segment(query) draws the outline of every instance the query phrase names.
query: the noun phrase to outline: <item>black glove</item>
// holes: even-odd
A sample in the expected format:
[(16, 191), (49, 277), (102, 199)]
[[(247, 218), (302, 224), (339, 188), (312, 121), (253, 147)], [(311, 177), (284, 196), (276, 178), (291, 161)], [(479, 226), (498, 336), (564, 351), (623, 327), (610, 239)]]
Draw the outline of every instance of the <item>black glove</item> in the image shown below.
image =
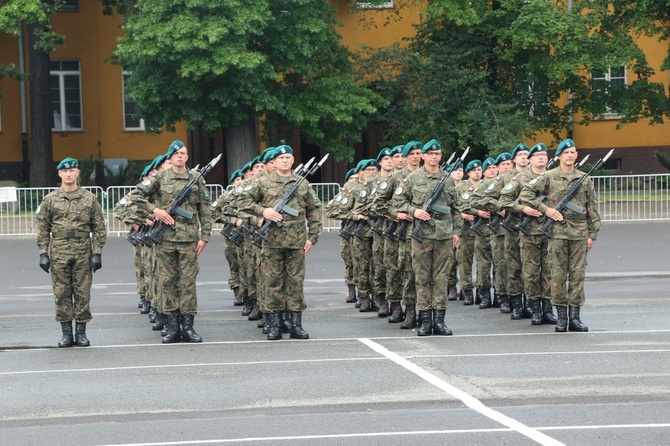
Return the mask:
[(102, 266), (101, 255), (97, 254), (93, 254), (91, 258), (91, 267), (93, 272), (95, 272), (100, 269), (102, 268)]
[(40, 257), (39, 266), (47, 273), (49, 273), (50, 265), (51, 265), (49, 255), (46, 253), (40, 255)]

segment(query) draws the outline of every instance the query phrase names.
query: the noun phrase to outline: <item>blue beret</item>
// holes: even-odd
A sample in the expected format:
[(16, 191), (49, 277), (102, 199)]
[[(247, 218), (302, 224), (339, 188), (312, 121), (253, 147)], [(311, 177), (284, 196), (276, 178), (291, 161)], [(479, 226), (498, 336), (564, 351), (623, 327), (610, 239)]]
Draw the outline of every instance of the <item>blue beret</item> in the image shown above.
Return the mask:
[(482, 167), (482, 164), (480, 160), (472, 160), (467, 164), (465, 169), (465, 173), (467, 173), (472, 170), (479, 167)]
[(275, 150), (277, 150), (278, 154), (276, 155), (279, 156), (283, 154), (293, 154), (293, 150), (290, 146), (286, 145), (279, 145), (281, 146), (277, 146)]
[(236, 170), (231, 174), (230, 181), (228, 182), (232, 183), (235, 179), (239, 177), (243, 177), (243, 174), (241, 170), (239, 169), (237, 170)]
[(512, 157), (513, 156), (509, 153), (507, 152), (503, 152), (498, 155), (499, 156), (495, 159), (495, 163), (493, 164), (497, 165), (504, 161), (511, 161)]
[(275, 147), (269, 147), (264, 150), (261, 154), (261, 162), (266, 163), (273, 160), (276, 156), (276, 154)]
[(529, 158), (534, 154), (538, 152), (543, 152), (547, 153), (548, 149), (545, 144), (541, 143), (537, 143), (529, 150), (528, 157)]
[(556, 155), (558, 156), (564, 149), (568, 148), (575, 147), (575, 142), (571, 139), (564, 139), (559, 145), (555, 154)]
[(426, 153), (427, 151), (431, 151), (440, 150), (441, 152), (441, 146), (439, 142), (435, 139), (432, 139), (423, 146), (421, 150), (421, 153)]
[(495, 160), (494, 158), (490, 157), (488, 157), (484, 162), (482, 165), (482, 172), (483, 172), (489, 167), (493, 165), (496, 165)]
[(393, 155), (392, 151), (393, 150), (387, 147), (387, 148), (382, 149), (378, 154), (376, 158), (377, 163), (378, 162), (384, 157), (389, 156), (389, 157)]
[(514, 148), (511, 154), (512, 158), (514, 158), (517, 154), (517, 152), (522, 151), (529, 151), (529, 147), (526, 145), (522, 143), (518, 143)]
[(167, 158), (169, 158), (178, 150), (186, 146), (184, 144), (183, 142), (179, 140), (175, 140), (170, 144), (166, 153)]
[(408, 156), (409, 152), (415, 149), (421, 149), (422, 145), (421, 142), (417, 141), (411, 141), (407, 143), (406, 143), (403, 148), (402, 153), (403, 156)]
[(64, 159), (57, 165), (57, 170), (65, 169), (78, 168), (79, 164), (77, 160), (73, 158), (69, 157), (68, 157)]
[(352, 175), (356, 174), (356, 172), (355, 168), (351, 168), (345, 175), (345, 182), (347, 182)]

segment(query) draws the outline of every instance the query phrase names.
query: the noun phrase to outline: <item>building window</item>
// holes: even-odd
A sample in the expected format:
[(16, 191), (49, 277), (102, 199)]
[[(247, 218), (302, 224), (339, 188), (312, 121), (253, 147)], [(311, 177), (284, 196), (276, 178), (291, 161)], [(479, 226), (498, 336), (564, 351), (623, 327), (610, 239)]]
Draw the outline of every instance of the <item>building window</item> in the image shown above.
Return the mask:
[(53, 130), (57, 131), (72, 130), (83, 130), (82, 114), (81, 83), (80, 62), (70, 60), (68, 61), (52, 61), (50, 64), (51, 69), (50, 84), (50, 96), (53, 121)]
[(124, 130), (135, 131), (142, 131), (145, 129), (144, 124), (144, 120), (136, 117), (136, 108), (137, 102), (129, 99), (126, 96), (125, 90), (127, 81), (132, 74), (128, 71), (124, 70), (122, 79), (123, 87), (123, 102), (124, 124)]
[[(600, 70), (594, 70), (591, 75), (593, 91), (605, 95), (605, 100), (612, 95), (613, 91), (626, 85), (626, 66), (619, 66), (617, 67), (609, 67), (606, 71)], [(619, 118), (620, 116), (617, 110), (613, 109), (608, 104), (605, 112), (597, 118)]]
[(394, 1), (383, 1), (377, 0), (379, 1), (356, 1), (356, 6), (361, 9), (385, 9), (394, 7)]
[[(59, 9), (59, 11), (78, 11), (78, 0), (62, 0), (61, 5)], [(54, 6), (55, 2), (54, 0), (47, 0), (47, 4)]]

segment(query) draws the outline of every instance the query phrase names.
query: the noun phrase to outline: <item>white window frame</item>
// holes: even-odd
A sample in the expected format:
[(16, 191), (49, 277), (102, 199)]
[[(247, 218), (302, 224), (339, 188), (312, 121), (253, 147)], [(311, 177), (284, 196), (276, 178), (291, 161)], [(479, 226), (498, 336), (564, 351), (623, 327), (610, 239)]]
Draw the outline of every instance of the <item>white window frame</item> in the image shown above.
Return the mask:
[[(83, 131), (84, 127), (82, 88), (81, 63), (79, 60), (53, 60), (52, 63), (57, 62), (61, 63), (66, 62), (76, 62), (78, 65), (78, 70), (50, 70), (50, 76), (57, 76), (59, 83), (59, 92), (60, 120), (61, 126), (60, 128), (52, 127), (52, 131), (64, 132), (65, 131)], [(65, 76), (73, 76), (76, 75), (78, 80), (79, 106), (79, 114), (81, 123), (81, 127), (66, 127), (67, 118), (66, 120), (61, 117), (67, 116), (66, 110), (65, 91)], [(53, 118), (53, 108), (52, 110), (52, 120)]]
[(369, 2), (363, 1), (356, 1), (356, 6), (361, 9), (389, 9), (394, 8), (394, 0), (390, 0), (383, 3), (378, 4), (374, 4)]
[[(591, 80), (603, 80), (607, 82), (611, 85), (612, 79), (623, 79), (619, 76), (612, 77), (612, 67), (608, 67), (604, 77), (594, 77), (594, 73), (591, 73)], [(594, 117), (594, 119), (619, 119), (623, 116), (619, 112), (611, 111), (608, 107), (608, 111), (599, 116)], [(623, 67), (623, 76), (624, 86), (627, 85), (627, 70), (625, 65), (619, 65), (613, 68), (616, 70)]]
[(126, 104), (130, 102), (136, 102), (126, 99), (125, 90), (125, 84), (126, 78), (133, 74), (127, 70), (122, 70), (122, 86), (123, 118), (123, 125), (124, 131), (145, 131), (145, 125), (144, 120), (140, 118), (139, 123), (139, 127), (128, 127), (126, 120)]

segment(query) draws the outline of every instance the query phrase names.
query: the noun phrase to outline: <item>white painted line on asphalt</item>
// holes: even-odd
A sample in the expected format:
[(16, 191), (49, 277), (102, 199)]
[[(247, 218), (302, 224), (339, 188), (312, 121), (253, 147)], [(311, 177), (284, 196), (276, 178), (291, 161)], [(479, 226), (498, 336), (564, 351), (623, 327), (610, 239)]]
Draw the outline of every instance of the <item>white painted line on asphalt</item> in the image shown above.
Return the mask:
[(565, 446), (564, 444), (520, 422), (486, 406), (476, 398), (444, 381), (433, 374), (369, 339), (360, 338), (359, 341), (400, 366), (415, 374), (429, 383), (462, 402), (468, 407), (493, 420), (545, 446)]

